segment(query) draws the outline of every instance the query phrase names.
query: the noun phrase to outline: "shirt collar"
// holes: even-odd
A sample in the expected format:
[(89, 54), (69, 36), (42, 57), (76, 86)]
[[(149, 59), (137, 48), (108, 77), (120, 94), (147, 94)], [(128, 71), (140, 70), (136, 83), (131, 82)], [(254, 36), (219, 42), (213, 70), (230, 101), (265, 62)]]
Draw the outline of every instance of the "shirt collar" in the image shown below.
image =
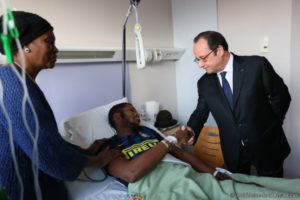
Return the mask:
[(228, 61), (225, 67), (222, 71), (218, 73), (220, 76), (220, 73), (225, 71), (231, 73), (233, 72), (233, 56), (230, 52), (230, 56)]

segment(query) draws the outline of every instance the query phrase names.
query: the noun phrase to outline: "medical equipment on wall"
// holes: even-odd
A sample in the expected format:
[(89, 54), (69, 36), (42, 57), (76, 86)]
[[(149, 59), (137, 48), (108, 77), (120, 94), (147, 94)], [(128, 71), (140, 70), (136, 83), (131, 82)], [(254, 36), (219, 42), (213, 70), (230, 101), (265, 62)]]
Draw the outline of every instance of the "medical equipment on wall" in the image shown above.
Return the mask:
[[(37, 164), (39, 159), (38, 156), (38, 145), (37, 145), (39, 134), (39, 125), (38, 118), (27, 90), (24, 54), (22, 48), (19, 38), (18, 28), (15, 23), (13, 13), (9, 7), (5, 0), (1, 1), (3, 12), (3, 33), (1, 33), (1, 44), (3, 47), (7, 64), (9, 64), (20, 81), (22, 85), (24, 93), (22, 101), (22, 118), (25, 125), (27, 131), (33, 143), (32, 158), (32, 167), (34, 182), (35, 190), (37, 199), (42, 199), (41, 192), (39, 185), (39, 181), (38, 169)], [(19, 167), (16, 157), (15, 149), (13, 139), (12, 127), (12, 123), (10, 119), (7, 111), (4, 104), (3, 87), (1, 80), (0, 81), (0, 103), (1, 109), (7, 122), (9, 137), (9, 142), (15, 171), (20, 187), (20, 199), (24, 199), (24, 188), (22, 179), (20, 174)], [(34, 117), (35, 129), (31, 131), (26, 115), (26, 106), (27, 104)], [(14, 40), (16, 44), (20, 57), (21, 63), (14, 63), (13, 57), (12, 46), (11, 41)], [(14, 66), (14, 64), (18, 66), (22, 71), (21, 75)]]

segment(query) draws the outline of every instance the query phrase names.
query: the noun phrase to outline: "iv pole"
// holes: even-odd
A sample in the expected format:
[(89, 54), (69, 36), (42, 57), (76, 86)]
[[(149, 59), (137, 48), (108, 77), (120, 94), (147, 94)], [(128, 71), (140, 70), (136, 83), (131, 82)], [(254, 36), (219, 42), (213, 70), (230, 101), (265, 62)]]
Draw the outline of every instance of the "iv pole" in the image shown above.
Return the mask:
[(133, 7), (137, 7), (140, 1), (141, 0), (130, 0), (130, 6), (127, 13), (123, 26), (123, 30), (122, 45), (122, 73), (123, 77), (122, 78), (123, 86), (122, 91), (123, 97), (126, 97), (126, 71), (127, 67), (126, 54), (126, 26), (129, 18), (132, 12)]

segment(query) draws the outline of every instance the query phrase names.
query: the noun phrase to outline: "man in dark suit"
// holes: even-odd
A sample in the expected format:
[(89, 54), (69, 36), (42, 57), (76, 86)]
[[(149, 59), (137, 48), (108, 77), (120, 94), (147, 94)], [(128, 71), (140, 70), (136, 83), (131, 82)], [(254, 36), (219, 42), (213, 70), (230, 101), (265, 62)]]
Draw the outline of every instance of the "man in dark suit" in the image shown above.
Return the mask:
[(199, 96), (197, 106), (189, 119), (188, 124), (198, 136), (211, 111), (220, 131), (221, 145), (226, 166), (230, 171), (235, 172), (249, 174), (251, 165), (255, 166), (259, 176), (283, 177), (283, 162), (290, 152), (290, 148), (282, 127), (283, 122), (290, 103), (291, 99), (288, 89), (283, 80), (274, 70), (271, 64), (265, 57), (255, 56), (238, 56), (228, 51), (228, 45), (225, 39), (220, 33), (212, 31), (207, 31), (201, 33), (194, 38), (194, 44), (193, 49), (195, 57), (195, 61), (199, 67), (204, 69), (206, 72), (199, 80), (197, 84)]

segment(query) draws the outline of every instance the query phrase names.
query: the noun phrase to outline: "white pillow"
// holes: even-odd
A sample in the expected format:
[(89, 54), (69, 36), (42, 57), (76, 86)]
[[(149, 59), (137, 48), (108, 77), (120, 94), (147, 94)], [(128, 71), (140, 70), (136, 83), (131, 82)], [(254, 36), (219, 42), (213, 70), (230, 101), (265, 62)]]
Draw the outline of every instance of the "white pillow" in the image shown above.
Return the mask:
[[(90, 146), (96, 139), (108, 138), (114, 135), (115, 133), (114, 129), (109, 125), (108, 118), (108, 113), (111, 108), (115, 105), (121, 103), (127, 102), (127, 98), (124, 98), (105, 105), (97, 107), (74, 116), (67, 119), (62, 122), (62, 128), (63, 130), (62, 135), (64, 139), (70, 143), (86, 148)], [(104, 182), (96, 183), (76, 181), (72, 182), (66, 182), (67, 189), (69, 193), (70, 200), (97, 199), (103, 199), (107, 200), (118, 199), (124, 199), (128, 196), (127, 192), (127, 188), (123, 185), (117, 182), (117, 180), (109, 176)], [(145, 121), (141, 121), (141, 125), (154, 129), (160, 133), (153, 125)], [(98, 168), (93, 168), (90, 174), (93, 178), (97, 170), (100, 176), (103, 177)]]
[(108, 113), (111, 108), (115, 105), (121, 103), (128, 102), (126, 97), (121, 99), (102, 106), (97, 107), (74, 116), (67, 119), (62, 122), (62, 127), (63, 129), (62, 136), (66, 141), (75, 145), (79, 145), (83, 148), (87, 148), (97, 139), (108, 138), (114, 135), (115, 133), (114, 129), (109, 125), (108, 118)]

